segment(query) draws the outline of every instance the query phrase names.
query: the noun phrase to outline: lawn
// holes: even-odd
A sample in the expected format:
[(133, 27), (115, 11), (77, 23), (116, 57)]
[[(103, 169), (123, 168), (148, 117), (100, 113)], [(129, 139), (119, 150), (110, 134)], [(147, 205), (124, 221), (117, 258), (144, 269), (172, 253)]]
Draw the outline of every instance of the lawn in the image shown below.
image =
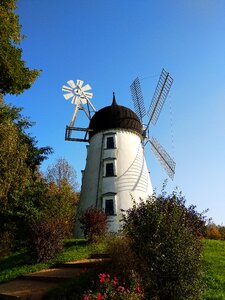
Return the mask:
[(85, 240), (78, 240), (73, 239), (65, 241), (64, 246), (64, 251), (55, 258), (45, 263), (31, 264), (29, 260), (29, 255), (25, 252), (19, 252), (4, 258), (0, 260), (0, 283), (8, 281), (22, 275), (50, 267), (56, 263), (60, 263), (65, 262), (78, 260), (84, 258), (88, 258), (91, 254), (104, 252), (104, 244), (92, 245), (88, 245)]
[[(86, 241), (82, 240), (67, 240), (65, 243), (63, 252), (54, 259), (44, 264), (29, 264), (29, 258), (26, 252), (16, 253), (15, 254), (0, 260), (0, 282), (4, 282), (15, 278), (21, 275), (54, 265), (55, 263), (69, 261), (78, 260), (83, 258), (87, 258), (93, 253), (97, 253), (104, 252), (105, 245), (101, 244), (97, 246), (87, 245)], [(203, 272), (204, 270), (203, 278), (206, 285), (206, 288), (203, 299), (212, 300), (225, 300), (225, 241), (207, 240), (203, 240)]]
[(221, 300), (225, 300), (225, 241), (209, 240), (204, 240), (203, 243), (204, 248), (203, 255), (203, 261), (204, 273), (203, 278), (206, 285), (206, 290), (204, 294), (204, 299)]

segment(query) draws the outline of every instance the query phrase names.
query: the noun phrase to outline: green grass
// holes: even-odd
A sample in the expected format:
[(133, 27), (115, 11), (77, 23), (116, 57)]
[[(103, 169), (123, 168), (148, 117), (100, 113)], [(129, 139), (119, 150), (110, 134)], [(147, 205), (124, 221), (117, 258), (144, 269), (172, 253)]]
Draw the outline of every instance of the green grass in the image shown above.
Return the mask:
[(0, 260), (0, 283), (8, 281), (20, 276), (26, 274), (46, 268), (53, 266), (55, 263), (59, 263), (78, 260), (90, 257), (91, 254), (104, 252), (105, 246), (103, 242), (97, 245), (88, 245), (85, 240), (78, 240), (72, 239), (65, 242), (64, 247), (64, 251), (57, 256), (53, 259), (46, 263), (30, 264), (29, 260), (30, 260), (29, 256), (27, 252), (19, 252), (4, 258)]
[(203, 243), (204, 248), (203, 253), (203, 261), (204, 273), (203, 278), (206, 285), (206, 290), (204, 294), (204, 299), (219, 300), (225, 300), (225, 241), (208, 240), (204, 240)]
[[(29, 264), (29, 255), (25, 252), (17, 253), (0, 260), (0, 282), (4, 282), (25, 274), (45, 268), (48, 268), (56, 263), (77, 260), (90, 257), (91, 254), (96, 253), (104, 252), (105, 248), (105, 244), (104, 243), (97, 245), (88, 245), (85, 240), (65, 240), (64, 251), (55, 258), (47, 263), (37, 264)], [(203, 240), (203, 269), (204, 273), (203, 277), (206, 287), (203, 299), (208, 300), (225, 300), (225, 241)], [(87, 282), (84, 274), (84, 282)]]

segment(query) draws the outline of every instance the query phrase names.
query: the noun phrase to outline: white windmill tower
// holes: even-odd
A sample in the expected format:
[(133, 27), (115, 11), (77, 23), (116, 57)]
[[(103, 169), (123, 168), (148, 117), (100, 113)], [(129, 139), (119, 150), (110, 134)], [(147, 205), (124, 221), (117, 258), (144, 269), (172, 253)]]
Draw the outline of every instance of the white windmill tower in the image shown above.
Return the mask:
[[(66, 140), (84, 142), (88, 142), (86, 164), (82, 179), (82, 183), (78, 215), (83, 211), (92, 206), (101, 208), (107, 213), (109, 224), (109, 230), (115, 232), (119, 231), (122, 210), (126, 210), (133, 206), (133, 199), (138, 201), (147, 199), (153, 192), (150, 178), (144, 154), (144, 146), (150, 141), (154, 152), (163, 164), (170, 177), (174, 176), (175, 163), (158, 142), (154, 139), (149, 139), (148, 133), (150, 124), (155, 124), (157, 120), (170, 88), (172, 84), (172, 79), (169, 74), (163, 70), (158, 83), (148, 114), (149, 118), (147, 126), (143, 125), (142, 121), (145, 114), (145, 110), (144, 103), (138, 78), (131, 85), (132, 98), (134, 103), (136, 113), (126, 107), (117, 104), (114, 93), (112, 104), (96, 111), (90, 100), (93, 95), (86, 91), (90, 90), (90, 86), (86, 85), (82, 88), (83, 82), (78, 80), (76, 85), (72, 80), (67, 82), (71, 87), (63, 86), (63, 91), (69, 92), (63, 96), (67, 99), (72, 98), (72, 103), (75, 104), (75, 111), (70, 126), (66, 126)], [(84, 110), (90, 121), (87, 128), (74, 127), (74, 120), (79, 109)], [(84, 139), (72, 137), (73, 131), (85, 131)], [(80, 235), (79, 226), (76, 229), (78, 237)], [(83, 106), (86, 105), (87, 109)]]

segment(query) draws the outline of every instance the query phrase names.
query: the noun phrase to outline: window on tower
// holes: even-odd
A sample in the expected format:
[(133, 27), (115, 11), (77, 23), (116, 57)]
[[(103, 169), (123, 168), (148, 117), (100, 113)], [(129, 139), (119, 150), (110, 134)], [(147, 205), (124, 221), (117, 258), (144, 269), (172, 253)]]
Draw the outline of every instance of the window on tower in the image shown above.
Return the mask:
[(106, 163), (105, 167), (106, 165), (105, 176), (108, 177), (116, 175), (114, 173), (114, 164), (110, 162), (111, 163)]
[(109, 199), (105, 200), (105, 213), (107, 216), (111, 216), (114, 215), (114, 203), (113, 199)]
[(111, 149), (115, 148), (114, 139), (114, 137), (112, 136), (108, 137), (107, 136), (106, 143), (106, 147), (107, 149)]

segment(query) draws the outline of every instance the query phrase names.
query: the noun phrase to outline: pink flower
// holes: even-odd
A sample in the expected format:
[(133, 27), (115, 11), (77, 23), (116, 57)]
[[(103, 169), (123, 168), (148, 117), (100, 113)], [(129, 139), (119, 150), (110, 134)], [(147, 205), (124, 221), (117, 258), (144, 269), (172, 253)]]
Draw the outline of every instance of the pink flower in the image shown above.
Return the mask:
[(114, 279), (112, 282), (113, 285), (116, 285), (117, 283)]
[(89, 300), (89, 299), (88, 295), (84, 295), (84, 296), (83, 300)]
[(99, 293), (98, 295), (97, 293), (97, 300), (104, 300), (104, 296)]
[(140, 287), (137, 287), (136, 290), (136, 292), (140, 294), (141, 292), (141, 291)]
[(118, 292), (124, 292), (125, 288), (123, 286), (119, 286), (117, 289)]
[(101, 283), (105, 282), (106, 278), (106, 274), (103, 273), (99, 275), (100, 283)]

